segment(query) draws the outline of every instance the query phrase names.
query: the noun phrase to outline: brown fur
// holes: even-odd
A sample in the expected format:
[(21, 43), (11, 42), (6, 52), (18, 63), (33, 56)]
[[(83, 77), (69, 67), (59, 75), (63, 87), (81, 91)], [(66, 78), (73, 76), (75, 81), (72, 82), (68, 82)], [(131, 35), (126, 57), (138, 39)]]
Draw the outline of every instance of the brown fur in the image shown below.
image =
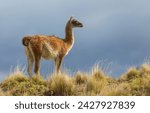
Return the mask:
[(22, 39), (22, 42), (25, 47), (26, 54), (28, 62), (28, 73), (31, 77), (32, 73), (32, 69), (34, 61), (35, 62), (35, 66), (34, 70), (35, 74), (39, 74), (40, 62), (41, 58), (47, 59), (54, 59), (56, 68), (56, 70), (57, 74), (60, 70), (60, 67), (63, 59), (65, 55), (67, 55), (71, 48), (72, 48), (74, 41), (74, 37), (72, 32), (72, 28), (75, 27), (81, 27), (83, 26), (82, 23), (79, 22), (71, 17), (69, 21), (67, 22), (65, 31), (66, 33), (65, 39), (62, 39), (55, 36), (36, 35), (34, 36), (27, 36)]

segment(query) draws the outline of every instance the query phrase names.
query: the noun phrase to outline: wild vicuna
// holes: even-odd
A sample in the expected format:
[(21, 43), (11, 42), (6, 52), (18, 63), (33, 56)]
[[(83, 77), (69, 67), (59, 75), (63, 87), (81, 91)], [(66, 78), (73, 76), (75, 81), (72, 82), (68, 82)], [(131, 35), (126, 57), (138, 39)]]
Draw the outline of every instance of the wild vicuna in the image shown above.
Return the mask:
[(65, 55), (69, 54), (68, 53), (71, 49), (74, 43), (74, 41), (73, 28), (78, 27), (83, 27), (83, 24), (72, 17), (71, 16), (67, 23), (65, 29), (65, 38), (63, 39), (60, 38), (55, 36), (36, 35), (32, 36), (27, 36), (22, 39), (22, 42), (25, 47), (26, 57), (27, 55), (28, 67), (28, 73), (30, 77), (32, 75), (32, 71), (33, 63), (35, 63), (34, 71), (37, 75), (39, 74), (40, 62), (41, 58), (43, 58), (47, 60), (52, 59), (54, 59), (55, 63), (55, 69), (57, 73), (60, 72), (60, 67), (63, 59)]

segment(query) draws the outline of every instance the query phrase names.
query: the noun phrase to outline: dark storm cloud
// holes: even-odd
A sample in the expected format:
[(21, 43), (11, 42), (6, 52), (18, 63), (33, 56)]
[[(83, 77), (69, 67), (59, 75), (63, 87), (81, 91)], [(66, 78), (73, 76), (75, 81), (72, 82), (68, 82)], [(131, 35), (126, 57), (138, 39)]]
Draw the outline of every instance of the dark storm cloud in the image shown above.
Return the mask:
[[(64, 30), (65, 24), (68, 18), (72, 15), (84, 23), (84, 29), (75, 29), (75, 44), (72, 50), (69, 55), (65, 59), (63, 65), (73, 71), (78, 69), (83, 70), (88, 70), (92, 66), (98, 61), (105, 59), (115, 64), (112, 67), (113, 75), (118, 75), (124, 71), (128, 65), (137, 65), (143, 62), (144, 58), (150, 56), (150, 16), (150, 8), (149, 6), (150, 2), (147, 0), (96, 0), (89, 1), (91, 0), (45, 0), (41, 1), (33, 0), (12, 0), (14, 1), (6, 0), (1, 0), (0, 3), (0, 54), (1, 52), (0, 61), (0, 72), (5, 73), (9, 72), (11, 66), (15, 67), (18, 63), (22, 65), (26, 64), (26, 61), (23, 48), (21, 44), (21, 40), (23, 36), (31, 34), (47, 34), (45, 35), (54, 34), (64, 38)], [(44, 62), (42, 67), (43, 73), (45, 69), (48, 74), (49, 67), (52, 68), (48, 62)]]

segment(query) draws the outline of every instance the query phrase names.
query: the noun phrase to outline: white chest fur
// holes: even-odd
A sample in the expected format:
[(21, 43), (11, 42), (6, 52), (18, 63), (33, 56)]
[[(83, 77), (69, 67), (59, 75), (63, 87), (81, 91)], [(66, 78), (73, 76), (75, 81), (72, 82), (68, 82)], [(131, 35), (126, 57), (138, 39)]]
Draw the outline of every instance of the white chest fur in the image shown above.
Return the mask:
[(66, 53), (66, 56), (72, 48), (74, 44), (74, 39), (73, 37), (73, 41), (71, 45), (68, 49)]
[(58, 51), (53, 49), (51, 46), (52, 45), (50, 45), (46, 42), (44, 42), (43, 47), (42, 56), (43, 58), (48, 60), (49, 59), (53, 59), (57, 57), (59, 52)]

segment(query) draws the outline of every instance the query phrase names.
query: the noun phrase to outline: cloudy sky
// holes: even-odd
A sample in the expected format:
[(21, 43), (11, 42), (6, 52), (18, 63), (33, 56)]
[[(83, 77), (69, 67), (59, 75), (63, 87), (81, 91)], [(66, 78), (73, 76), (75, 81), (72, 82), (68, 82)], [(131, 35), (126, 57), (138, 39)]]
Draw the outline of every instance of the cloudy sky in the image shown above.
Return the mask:
[[(75, 43), (69, 55), (64, 58), (63, 67), (68, 69), (72, 72), (76, 72), (78, 70), (88, 71), (94, 64), (98, 62), (102, 62), (103, 67), (107, 67), (110, 63), (111, 65), (109, 70), (113, 76), (118, 76), (124, 72), (128, 67), (133, 65), (137, 66), (144, 62), (144, 59), (149, 58), (150, 54), (150, 0), (0, 0), (0, 63), (0, 79), (4, 78), (4, 75), (6, 75), (18, 65), (22, 66), (26, 66), (26, 58), (24, 53), (24, 49), (21, 43), (22, 37), (26, 35), (42, 34), (49, 35), (56, 35), (63, 38), (64, 36), (64, 28), (67, 21), (72, 14), (76, 19), (80, 20), (84, 24), (84, 28), (80, 29), (74, 29), (75, 39)], [(45, 76), (53, 70), (53, 62), (42, 60), (42, 66), (41, 71), (43, 74)]]

